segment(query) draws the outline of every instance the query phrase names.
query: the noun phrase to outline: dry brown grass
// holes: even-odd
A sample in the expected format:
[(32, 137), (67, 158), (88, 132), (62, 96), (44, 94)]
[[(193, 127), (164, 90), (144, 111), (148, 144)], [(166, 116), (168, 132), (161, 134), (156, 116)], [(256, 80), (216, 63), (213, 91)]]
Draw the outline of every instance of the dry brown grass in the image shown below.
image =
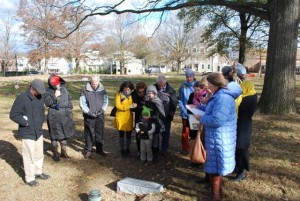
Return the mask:
[[(137, 158), (122, 159), (119, 154), (118, 143), (118, 134), (112, 126), (112, 118), (108, 116), (109, 108), (106, 116), (105, 139), (105, 150), (109, 152), (106, 159), (95, 154), (91, 160), (84, 160), (81, 153), (83, 146), (83, 122), (77, 99), (82, 82), (72, 82), (72, 77), (66, 78), (69, 83), (69, 87), (74, 98), (74, 118), (76, 122), (77, 135), (71, 139), (69, 151), (72, 159), (62, 160), (57, 163), (51, 159), (50, 144), (46, 124), (44, 126), (44, 146), (45, 153), (44, 172), (51, 175), (51, 179), (47, 181), (40, 181), (40, 186), (36, 188), (31, 188), (24, 184), (21, 154), (21, 141), (17, 135), (17, 125), (9, 119), (8, 114), (16, 93), (13, 86), (17, 78), (21, 87), (19, 91), (23, 91), (24, 87), (31, 77), (5, 78), (1, 80), (0, 97), (1, 108), (0, 115), (0, 169), (1, 173), (0, 188), (0, 200), (13, 200), (20, 201), (27, 200), (64, 201), (87, 200), (87, 193), (92, 189), (100, 189), (104, 201), (125, 200), (197, 200), (208, 192), (204, 185), (195, 184), (195, 180), (204, 176), (202, 168), (189, 168), (188, 158), (178, 153), (180, 149), (180, 141), (181, 121), (178, 114), (173, 123), (172, 130), (170, 153), (165, 157), (161, 157), (160, 163), (147, 166), (140, 164)], [(300, 125), (300, 114), (274, 116), (255, 114), (254, 119), (254, 127), (251, 151), (251, 170), (246, 181), (238, 183), (231, 182), (229, 177), (224, 179), (224, 200), (273, 200), (300, 200)], [(116, 192), (116, 182), (126, 176), (153, 181), (164, 184), (165, 189), (163, 193), (144, 196), (130, 195)], [(104, 80), (105, 85), (110, 89), (109, 94), (113, 94), (119, 81), (108, 81)], [(183, 79), (174, 77), (169, 79), (176, 89)], [(257, 86), (262, 84), (262, 79), (254, 78)], [(150, 78), (143, 78), (149, 83), (154, 82), (154, 77)], [(136, 149), (133, 141), (132, 152), (134, 153)], [(47, 75), (41, 77), (47, 80)], [(77, 80), (82, 77), (78, 75)]]

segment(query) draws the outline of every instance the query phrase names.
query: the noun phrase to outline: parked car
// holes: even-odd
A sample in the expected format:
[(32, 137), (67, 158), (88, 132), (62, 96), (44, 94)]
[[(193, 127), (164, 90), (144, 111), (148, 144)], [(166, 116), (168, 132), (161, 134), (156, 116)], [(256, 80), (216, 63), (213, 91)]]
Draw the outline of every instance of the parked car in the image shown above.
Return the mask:
[(42, 75), (42, 73), (38, 71), (28, 71), (24, 74), (28, 76), (38, 75)]

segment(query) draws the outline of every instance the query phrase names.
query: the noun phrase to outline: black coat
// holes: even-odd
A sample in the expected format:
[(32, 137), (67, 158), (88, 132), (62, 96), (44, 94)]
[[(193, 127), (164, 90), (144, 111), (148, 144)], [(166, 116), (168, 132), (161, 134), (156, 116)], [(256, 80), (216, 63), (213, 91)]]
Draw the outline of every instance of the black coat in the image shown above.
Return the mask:
[(247, 96), (243, 98), (240, 105), (238, 109), (237, 129), (237, 142), (236, 147), (242, 149), (249, 149), (252, 132), (252, 117), (254, 113), (257, 106), (257, 94), (254, 95), (248, 96)]
[[(48, 112), (47, 121), (49, 132), (51, 140), (61, 140), (66, 139), (74, 135), (75, 133), (75, 125), (73, 120), (73, 116), (72, 109), (73, 107), (70, 94), (65, 86), (65, 82), (62, 78), (60, 88), (61, 94), (57, 99), (54, 94), (55, 94), (56, 89), (49, 83), (48, 82), (49, 86), (46, 91), (45, 98), (45, 105), (50, 108), (48, 108)], [(59, 105), (59, 108), (56, 106)]]
[[(26, 139), (37, 140), (43, 133), (42, 126), (45, 119), (44, 101), (44, 97), (42, 95), (37, 98), (30, 93), (29, 89), (17, 96), (16, 100), (14, 102), (10, 112), (10, 119), (19, 124), (18, 134), (22, 139)], [(26, 126), (27, 124), (28, 122), (28, 126)], [(25, 119), (27, 118), (28, 120)]]
[(143, 107), (141, 106), (145, 105), (145, 96), (142, 96), (142, 97), (138, 95), (136, 90), (134, 90), (131, 95), (132, 95), (133, 104), (134, 103), (138, 104), (137, 105), (137, 107), (130, 110), (135, 113), (135, 121), (134, 125), (136, 125), (137, 122), (141, 119)]

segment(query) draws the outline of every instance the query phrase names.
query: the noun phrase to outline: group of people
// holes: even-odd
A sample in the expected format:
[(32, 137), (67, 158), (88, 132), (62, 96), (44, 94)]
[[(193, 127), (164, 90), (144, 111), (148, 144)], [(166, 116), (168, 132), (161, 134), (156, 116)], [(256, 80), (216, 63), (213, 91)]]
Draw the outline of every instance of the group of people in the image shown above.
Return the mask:
[(120, 86), (115, 98), (116, 113), (114, 121), (114, 125), (119, 133), (120, 154), (124, 158), (131, 156), (130, 147), (131, 143), (132, 131), (135, 130), (136, 134), (136, 143), (141, 162), (150, 164), (153, 162), (158, 161), (158, 155), (160, 148), (163, 154), (169, 150), (169, 141), (172, 121), (177, 107), (177, 99), (175, 90), (168, 83), (164, 75), (159, 75), (156, 83), (148, 86), (142, 81), (137, 82), (135, 88), (131, 81), (124, 81)]
[[(183, 142), (182, 146), (188, 151), (188, 132), (191, 138), (195, 138), (195, 132), (189, 129), (188, 115), (188, 111), (184, 110), (185, 103), (190, 104), (191, 107), (195, 107), (206, 112), (203, 116), (195, 115), (201, 125), (203, 125), (205, 130), (205, 138), (204, 143), (206, 151), (206, 160), (204, 165), (205, 177), (202, 181), (210, 183), (211, 191), (211, 196), (202, 200), (212, 200), (216, 201), (222, 199), (222, 177), (236, 172), (236, 174), (233, 180), (237, 182), (246, 179), (245, 170), (249, 171), (250, 164), (249, 159), (250, 138), (252, 133), (252, 117), (255, 111), (257, 103), (257, 95), (252, 82), (247, 80), (246, 69), (242, 64), (237, 64), (237, 70), (231, 66), (226, 66), (222, 68), (222, 73), (211, 73), (201, 80), (201, 85), (195, 80), (188, 76), (186, 81), (182, 87), (183, 92), (190, 90), (190, 93), (186, 93), (186, 99), (180, 104), (183, 126), (182, 138)], [(237, 71), (237, 77), (234, 76)]]
[[(195, 139), (198, 131), (190, 128), (189, 123), (189, 111), (186, 106), (189, 105), (205, 111), (205, 115), (196, 117), (205, 129), (205, 138), (204, 142), (207, 156), (204, 168), (206, 175), (206, 181), (210, 182), (212, 190), (211, 200), (221, 200), (222, 177), (236, 171), (235, 181), (240, 181), (246, 178), (244, 170), (249, 171), (249, 156), (250, 138), (252, 131), (252, 117), (256, 107), (257, 97), (254, 84), (246, 78), (246, 69), (241, 65), (237, 65), (238, 83), (235, 79), (235, 69), (231, 66), (222, 67), (222, 73), (211, 73), (197, 81), (193, 70), (189, 69), (185, 71), (186, 80), (180, 87), (177, 94), (167, 81), (165, 75), (159, 75), (155, 84), (146, 85), (143, 81), (138, 81), (134, 87), (132, 81), (125, 81), (120, 85), (115, 97), (115, 105), (116, 111), (113, 123), (119, 134), (120, 157), (126, 158), (131, 156), (131, 140), (133, 131), (135, 130), (136, 144), (141, 163), (151, 164), (153, 162), (158, 161), (159, 151), (164, 155), (169, 149), (169, 142), (172, 122), (178, 104), (182, 121), (181, 145), (183, 153), (188, 153), (190, 149), (190, 141)], [(24, 93), (17, 96), (10, 113), (10, 118), (19, 125), (19, 134), (22, 139), (22, 154), (24, 166), (26, 183), (30, 186), (38, 185), (36, 179), (48, 179), (49, 175), (42, 173), (43, 158), (43, 136), (42, 125), (44, 121), (44, 103), (48, 109), (47, 123), (49, 131), (54, 161), (58, 161), (62, 158), (68, 158), (67, 147), (68, 138), (74, 135), (75, 131), (72, 110), (73, 106), (70, 95), (67, 89), (65, 80), (59, 76), (53, 75), (48, 80), (48, 86), (47, 91), (42, 80), (35, 79)], [(97, 148), (96, 153), (106, 157), (106, 153), (103, 149), (104, 141), (105, 112), (108, 106), (108, 98), (107, 93), (98, 76), (94, 75), (81, 91), (79, 102), (84, 118), (84, 134), (85, 138), (84, 153), (84, 158), (88, 159), (92, 157), (93, 147)], [(61, 148), (60, 154), (58, 150), (59, 144)]]

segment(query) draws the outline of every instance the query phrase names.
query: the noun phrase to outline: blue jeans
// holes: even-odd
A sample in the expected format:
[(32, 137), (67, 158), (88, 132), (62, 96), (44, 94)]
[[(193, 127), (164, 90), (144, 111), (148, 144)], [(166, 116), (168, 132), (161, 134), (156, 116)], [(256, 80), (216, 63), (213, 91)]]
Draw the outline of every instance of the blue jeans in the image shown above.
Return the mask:
[(165, 120), (167, 121), (163, 121), (165, 127), (165, 131), (162, 134), (162, 139), (161, 150), (164, 151), (168, 151), (169, 147), (170, 129), (171, 131), (171, 121)]

